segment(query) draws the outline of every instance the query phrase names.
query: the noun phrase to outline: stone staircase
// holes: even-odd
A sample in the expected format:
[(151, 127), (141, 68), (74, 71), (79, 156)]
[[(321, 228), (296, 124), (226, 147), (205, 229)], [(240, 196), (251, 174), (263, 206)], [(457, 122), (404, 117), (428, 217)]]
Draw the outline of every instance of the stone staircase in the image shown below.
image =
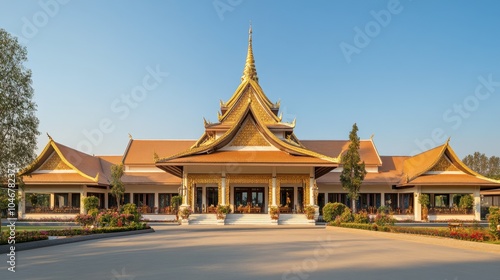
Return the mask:
[(306, 225), (315, 226), (315, 221), (313, 220), (308, 220), (305, 214), (280, 214), (279, 221), (279, 225)]
[(216, 215), (212, 213), (213, 214), (191, 214), (189, 217), (189, 225), (217, 225), (217, 222)]
[(272, 220), (268, 214), (228, 214), (225, 221), (225, 225), (277, 225), (277, 223), (272, 221)]

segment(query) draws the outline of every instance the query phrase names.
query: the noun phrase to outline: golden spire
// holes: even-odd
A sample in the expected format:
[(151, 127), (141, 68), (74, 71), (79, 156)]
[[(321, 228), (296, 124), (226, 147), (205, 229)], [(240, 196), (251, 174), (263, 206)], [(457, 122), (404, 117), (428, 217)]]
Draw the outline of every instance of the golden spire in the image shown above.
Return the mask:
[(243, 73), (243, 76), (241, 77), (242, 81), (246, 79), (251, 79), (257, 82), (258, 82), (258, 80), (253, 53), (252, 46), (252, 27), (250, 22), (249, 32), (248, 47), (247, 57)]

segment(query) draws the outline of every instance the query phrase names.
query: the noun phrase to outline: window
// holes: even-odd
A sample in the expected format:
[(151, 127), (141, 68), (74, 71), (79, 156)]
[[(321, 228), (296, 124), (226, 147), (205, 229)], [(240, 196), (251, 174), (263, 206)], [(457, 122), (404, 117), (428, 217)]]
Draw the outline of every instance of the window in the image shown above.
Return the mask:
[(216, 187), (207, 187), (206, 190), (206, 195), (207, 207), (212, 206), (216, 207), (218, 204), (218, 188)]
[(148, 206), (151, 208), (155, 207), (154, 206), (154, 202), (155, 194), (153, 193), (134, 193), (134, 200), (133, 200), (137, 207)]
[(71, 206), (77, 208), (81, 207), (80, 206), (80, 194), (78, 193), (72, 193), (71, 196)]
[(328, 196), (328, 202), (333, 202), (331, 203), (337, 202), (342, 203), (349, 207), (351, 207), (351, 202), (346, 193), (329, 193)]
[(381, 205), (381, 194), (379, 193), (366, 193), (368, 194), (362, 193), (364, 194), (360, 194), (360, 200), (359, 198), (361, 205), (359, 206), (363, 209), (374, 208), (379, 208)]
[(68, 193), (57, 193), (55, 194), (54, 195), (54, 205), (57, 209), (58, 208), (69, 206), (68, 195), (69, 197)]
[[(112, 208), (117, 207), (117, 204), (116, 199), (114, 195), (110, 193), (108, 193), (108, 208)], [(121, 201), (121, 205), (124, 205), (130, 203), (130, 193), (126, 193), (122, 196)]]
[(390, 194), (386, 193), (384, 198), (385, 200), (385, 205), (391, 208), (392, 209), (394, 209), (398, 207), (398, 194)]
[(431, 207), (448, 208), (449, 206), (449, 199), (450, 195), (448, 194), (431, 194), (430, 197), (430, 203)]

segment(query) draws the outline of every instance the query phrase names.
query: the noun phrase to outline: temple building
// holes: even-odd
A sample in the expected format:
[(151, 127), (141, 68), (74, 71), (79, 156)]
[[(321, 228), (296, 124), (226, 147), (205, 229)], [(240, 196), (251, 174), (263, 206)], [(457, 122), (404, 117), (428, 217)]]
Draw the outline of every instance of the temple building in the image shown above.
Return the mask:
[[(302, 213), (307, 205), (315, 207), (317, 215), (321, 215), (321, 209), (327, 202), (341, 202), (347, 205), (351, 203), (341, 185), (340, 178), (342, 167), (341, 157), (349, 145), (348, 140), (301, 140), (294, 134), (295, 122), (284, 122), (280, 114), (280, 103), (270, 101), (260, 86), (252, 50), (252, 31), (250, 27), (247, 54), (241, 82), (231, 97), (225, 102), (221, 101), (216, 124), (204, 120), (204, 128), (198, 140), (140, 140), (131, 138), (123, 154), (114, 156), (95, 156), (86, 154), (57, 142), (49, 136), (49, 142), (35, 161), (22, 172), (25, 185), (19, 207), (19, 217), (32, 219), (54, 217), (69, 218), (83, 212), (83, 198), (90, 196), (98, 196), (101, 209), (116, 207), (116, 201), (110, 193), (111, 165), (123, 164), (125, 169), (123, 180), (126, 190), (123, 203), (135, 203), (147, 220), (171, 220), (175, 216), (170, 205), (172, 196), (182, 195), (182, 207), (190, 207), (194, 214), (189, 218), (191, 224), (215, 224), (215, 208), (219, 205), (230, 205), (232, 212), (226, 218), (225, 224), (273, 224), (268, 212), (271, 206), (279, 207), (281, 213), (278, 224), (305, 224), (310, 223)], [(361, 194), (356, 207), (374, 215), (379, 207), (386, 206), (398, 220), (422, 220), (421, 207), (417, 199), (422, 193), (430, 196), (429, 220), (447, 220), (452, 219), (477, 220), (481, 219), (481, 208), (484, 204), (482, 192), (491, 193), (491, 201), (498, 201), (500, 197), (490, 190), (500, 188), (500, 182), (481, 176), (464, 165), (447, 142), (415, 156), (380, 156), (372, 138), (360, 141), (360, 155), (366, 166), (367, 175), (361, 187)], [(474, 207), (468, 210), (458, 209), (460, 197), (469, 194), (474, 196)]]

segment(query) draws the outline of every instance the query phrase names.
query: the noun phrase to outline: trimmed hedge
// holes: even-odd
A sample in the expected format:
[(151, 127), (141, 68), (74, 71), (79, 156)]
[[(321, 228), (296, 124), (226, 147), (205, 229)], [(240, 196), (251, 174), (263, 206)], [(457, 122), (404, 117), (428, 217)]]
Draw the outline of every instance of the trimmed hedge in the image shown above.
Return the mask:
[(483, 229), (473, 228), (467, 228), (455, 230), (451, 230), (444, 228), (427, 228), (411, 227), (389, 226), (379, 226), (376, 224), (343, 223), (340, 224), (330, 223), (329, 226), (334, 226), (357, 229), (387, 232), (409, 234), (413, 234), (442, 237), (463, 240), (480, 242), (487, 241), (493, 241), (497, 240), (496, 236), (492, 234), (488, 231)]
[[(116, 227), (96, 228), (92, 229), (88, 228), (82, 228), (55, 230), (26, 231), (22, 231), (16, 232), (15, 239), (16, 244), (18, 243), (41, 240), (47, 240), (49, 236), (76, 236), (107, 233), (131, 231), (146, 229), (150, 229), (150, 226), (144, 223), (140, 224), (134, 224), (133, 226), (125, 227)], [(0, 244), (6, 244), (9, 237), (10, 232), (4, 231), (1, 237)]]

